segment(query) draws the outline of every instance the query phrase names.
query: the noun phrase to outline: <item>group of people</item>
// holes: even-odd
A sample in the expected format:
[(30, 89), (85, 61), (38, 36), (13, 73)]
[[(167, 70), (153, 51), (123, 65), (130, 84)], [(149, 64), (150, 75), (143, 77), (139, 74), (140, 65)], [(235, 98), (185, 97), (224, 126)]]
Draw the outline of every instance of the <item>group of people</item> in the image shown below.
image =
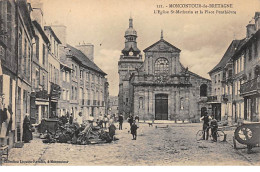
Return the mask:
[[(139, 117), (137, 116), (139, 115), (135, 116), (135, 119), (132, 115), (128, 115), (130, 116), (127, 118), (127, 121), (130, 125), (130, 130), (133, 137), (133, 140), (136, 140), (137, 138), (137, 132), (138, 126), (136, 125), (136, 121), (140, 122), (139, 121)], [(119, 126), (119, 130), (121, 130), (124, 128), (122, 127), (124, 119), (122, 114), (120, 114), (118, 118)]]
[(204, 112), (204, 113), (200, 119), (202, 122), (203, 120), (203, 129), (204, 133), (203, 134), (203, 138), (201, 139), (206, 140), (204, 139), (208, 140), (209, 134), (209, 129), (211, 129), (211, 134), (214, 142), (218, 141), (217, 140), (217, 134), (218, 124), (216, 119), (211, 117), (207, 112)]

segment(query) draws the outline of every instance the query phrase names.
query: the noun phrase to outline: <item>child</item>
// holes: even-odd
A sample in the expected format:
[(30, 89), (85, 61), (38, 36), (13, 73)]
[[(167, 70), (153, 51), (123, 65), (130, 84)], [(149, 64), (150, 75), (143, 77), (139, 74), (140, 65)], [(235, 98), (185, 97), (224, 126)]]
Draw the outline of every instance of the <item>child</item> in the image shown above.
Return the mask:
[(137, 134), (137, 128), (138, 128), (135, 122), (135, 120), (133, 120), (133, 124), (131, 126), (131, 133), (133, 136), (133, 140), (136, 140)]

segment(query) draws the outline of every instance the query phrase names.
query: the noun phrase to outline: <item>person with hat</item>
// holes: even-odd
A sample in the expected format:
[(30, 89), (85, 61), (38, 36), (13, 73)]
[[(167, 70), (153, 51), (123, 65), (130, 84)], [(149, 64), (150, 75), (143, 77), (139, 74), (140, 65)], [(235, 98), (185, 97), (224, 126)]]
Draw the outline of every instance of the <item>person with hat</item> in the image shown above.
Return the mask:
[(119, 116), (118, 122), (119, 120), (119, 130), (122, 130), (123, 119), (123, 115), (121, 113)]
[(206, 136), (206, 140), (208, 140), (209, 132), (209, 123), (212, 118), (209, 116), (207, 112), (206, 111), (200, 119), (202, 122), (203, 120), (203, 132), (204, 130), (203, 136), (203, 140), (205, 140), (205, 134)]
[(133, 140), (136, 140), (137, 136), (137, 132), (138, 126), (137, 127), (136, 123), (134, 119), (133, 122), (131, 126), (131, 133), (133, 137), (132, 141)]

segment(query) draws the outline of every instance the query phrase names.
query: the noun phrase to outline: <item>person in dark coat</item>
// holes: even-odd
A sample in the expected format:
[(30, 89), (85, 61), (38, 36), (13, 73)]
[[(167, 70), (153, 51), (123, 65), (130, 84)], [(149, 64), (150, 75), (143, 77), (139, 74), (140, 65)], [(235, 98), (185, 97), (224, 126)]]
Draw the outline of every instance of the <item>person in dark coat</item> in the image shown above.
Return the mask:
[(203, 120), (203, 132), (204, 130), (203, 136), (203, 140), (205, 140), (205, 134), (206, 136), (206, 140), (208, 140), (209, 133), (209, 129), (208, 126), (209, 128), (209, 123), (211, 119), (210, 115), (209, 117), (208, 114), (209, 113), (205, 112), (202, 117), (202, 118), (199, 119), (202, 120)]
[(139, 116), (137, 114), (135, 117), (135, 121), (138, 121), (139, 123)]
[(213, 119), (210, 123), (211, 131), (214, 143), (215, 142), (217, 142), (217, 134), (218, 124), (216, 119)]
[(119, 120), (119, 130), (122, 130), (123, 119), (123, 115), (121, 113), (119, 116), (118, 122)]
[(130, 127), (131, 127), (134, 120), (132, 115), (130, 115), (128, 121), (130, 125)]
[(115, 133), (116, 129), (115, 125), (112, 123), (111, 123), (109, 127), (109, 134), (111, 138), (114, 138)]
[(33, 140), (32, 139), (31, 124), (30, 123), (29, 114), (26, 114), (26, 115), (23, 122), (23, 140), (25, 143), (29, 143), (31, 141), (29, 140)]
[(72, 112), (69, 118), (69, 124), (72, 124), (73, 122), (73, 117)]
[(137, 136), (137, 130), (138, 128), (135, 122), (135, 120), (134, 120), (131, 126), (131, 133), (133, 137), (133, 140), (136, 140)]

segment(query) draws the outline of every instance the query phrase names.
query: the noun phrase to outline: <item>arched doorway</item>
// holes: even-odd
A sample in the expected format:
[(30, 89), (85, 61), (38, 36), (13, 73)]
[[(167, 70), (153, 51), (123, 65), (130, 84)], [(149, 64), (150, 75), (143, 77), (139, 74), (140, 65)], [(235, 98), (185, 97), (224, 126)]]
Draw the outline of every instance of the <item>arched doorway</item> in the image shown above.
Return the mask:
[(155, 120), (168, 120), (168, 95), (166, 94), (156, 94), (155, 97)]

